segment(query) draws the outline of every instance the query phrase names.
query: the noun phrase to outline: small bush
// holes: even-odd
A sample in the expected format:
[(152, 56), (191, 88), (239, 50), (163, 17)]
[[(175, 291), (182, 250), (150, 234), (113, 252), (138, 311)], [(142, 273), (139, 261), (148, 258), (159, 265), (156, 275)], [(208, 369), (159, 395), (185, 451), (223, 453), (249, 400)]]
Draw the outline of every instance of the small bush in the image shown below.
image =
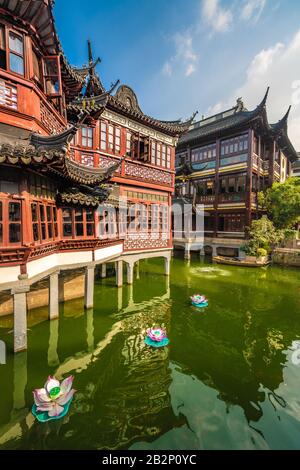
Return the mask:
[(257, 256), (262, 257), (263, 257), (267, 256), (268, 252), (264, 248), (261, 248), (257, 249)]

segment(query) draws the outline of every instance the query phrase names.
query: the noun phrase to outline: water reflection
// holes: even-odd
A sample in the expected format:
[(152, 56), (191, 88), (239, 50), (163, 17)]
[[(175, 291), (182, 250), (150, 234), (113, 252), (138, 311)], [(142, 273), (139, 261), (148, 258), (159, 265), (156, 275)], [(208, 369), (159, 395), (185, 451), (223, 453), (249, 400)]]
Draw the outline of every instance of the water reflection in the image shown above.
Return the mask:
[[(27, 353), (8, 357), (8, 363), (0, 368), (0, 448), (66, 449), (71, 448), (96, 449), (158, 448), (181, 449), (238, 449), (299, 448), (300, 420), (299, 380), (300, 368), (292, 362), (292, 343), (300, 338), (298, 285), (299, 275), (294, 271), (283, 271), (275, 268), (266, 271), (223, 269), (191, 262), (190, 268), (180, 260), (173, 260), (171, 283), (163, 276), (158, 264), (152, 262), (141, 266), (140, 279), (135, 279), (134, 285), (115, 288), (111, 279), (100, 280), (95, 290), (95, 308), (85, 312), (82, 301), (73, 301), (62, 306), (59, 320), (42, 322), (32, 321), (35, 325), (29, 333), (29, 349)], [(60, 379), (74, 373), (77, 392), (69, 414), (62, 420), (42, 425), (36, 423), (30, 411), (32, 403), (32, 390), (43, 385), (48, 373)], [(161, 350), (150, 350), (144, 343), (145, 329), (153, 323), (165, 324), (171, 341), (169, 347)], [(189, 296), (199, 290), (210, 299), (209, 308), (201, 313), (189, 305)], [(44, 318), (43, 310), (38, 311), (38, 318)], [(9, 328), (3, 328), (4, 336)]]
[(50, 333), (49, 337), (48, 358), (48, 364), (51, 368), (56, 367), (59, 363), (58, 349), (59, 327), (59, 319), (55, 319), (50, 322), (49, 327)]

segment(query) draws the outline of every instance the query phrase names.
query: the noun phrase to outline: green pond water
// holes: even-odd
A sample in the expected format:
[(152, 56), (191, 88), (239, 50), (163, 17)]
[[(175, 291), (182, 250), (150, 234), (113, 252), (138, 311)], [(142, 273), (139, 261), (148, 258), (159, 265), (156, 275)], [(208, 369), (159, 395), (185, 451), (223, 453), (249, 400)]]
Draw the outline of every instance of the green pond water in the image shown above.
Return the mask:
[[(114, 287), (114, 277), (96, 281), (94, 310), (84, 312), (82, 299), (61, 305), (59, 320), (47, 322), (47, 307), (30, 312), (28, 320), (28, 351), (15, 356), (11, 353), (12, 341), (12, 319), (3, 317), (0, 321), (0, 339), (6, 342), (8, 350), (7, 365), (0, 365), (0, 449), (280, 449), (300, 449), (300, 370), (291, 342), (300, 339), (300, 270), (275, 267), (256, 269), (220, 266), (196, 259), (189, 264), (175, 257), (172, 262), (170, 282), (163, 274), (163, 260), (140, 262), (140, 277), (134, 281), (134, 286)], [(60, 379), (72, 374), (77, 392), (68, 415), (60, 420), (44, 424), (37, 423), (31, 413), (33, 399), (32, 390), (43, 386), (49, 374)], [(153, 324), (165, 323), (170, 341), (169, 346), (159, 351), (144, 345), (145, 329)], [(209, 298), (209, 307), (203, 310), (191, 306), (188, 297), (194, 293), (203, 293)]]

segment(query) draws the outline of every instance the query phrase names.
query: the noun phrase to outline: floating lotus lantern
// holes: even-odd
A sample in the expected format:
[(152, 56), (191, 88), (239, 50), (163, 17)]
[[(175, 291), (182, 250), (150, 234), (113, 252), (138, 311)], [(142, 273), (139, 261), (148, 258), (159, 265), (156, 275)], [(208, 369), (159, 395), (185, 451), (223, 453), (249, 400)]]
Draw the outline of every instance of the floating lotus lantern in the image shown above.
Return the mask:
[(194, 295), (190, 297), (191, 299), (192, 305), (199, 308), (207, 307), (208, 305), (208, 301), (205, 296), (201, 295)]
[(44, 388), (33, 390), (34, 398), (34, 403), (32, 410), (33, 415), (41, 422), (45, 422), (62, 418), (68, 413), (75, 391), (72, 387), (74, 378), (72, 375), (61, 382), (61, 383), (53, 377), (48, 377), (47, 381)]
[(164, 329), (160, 327), (153, 327), (147, 329), (147, 336), (145, 340), (145, 343), (150, 346), (157, 348), (165, 346), (169, 344), (169, 340), (166, 333), (165, 329)]

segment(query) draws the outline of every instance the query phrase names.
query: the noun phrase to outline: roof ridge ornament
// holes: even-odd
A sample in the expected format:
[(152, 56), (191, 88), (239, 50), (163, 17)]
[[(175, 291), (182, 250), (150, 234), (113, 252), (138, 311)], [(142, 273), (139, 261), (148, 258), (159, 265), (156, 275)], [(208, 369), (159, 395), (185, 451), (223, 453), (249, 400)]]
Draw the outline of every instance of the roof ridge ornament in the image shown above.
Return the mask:
[(288, 119), (291, 109), (291, 104), (288, 108), (287, 112), (285, 114), (276, 124), (272, 125), (273, 129), (275, 133), (279, 133), (283, 131), (287, 133), (287, 127)]
[(268, 86), (265, 94), (263, 99), (259, 105), (258, 104), (257, 109), (260, 108), (260, 109), (265, 108), (266, 104), (270, 89), (270, 86)]
[(239, 97), (238, 99), (237, 97), (235, 111), (236, 113), (244, 111), (246, 111), (246, 110), (242, 97)]

